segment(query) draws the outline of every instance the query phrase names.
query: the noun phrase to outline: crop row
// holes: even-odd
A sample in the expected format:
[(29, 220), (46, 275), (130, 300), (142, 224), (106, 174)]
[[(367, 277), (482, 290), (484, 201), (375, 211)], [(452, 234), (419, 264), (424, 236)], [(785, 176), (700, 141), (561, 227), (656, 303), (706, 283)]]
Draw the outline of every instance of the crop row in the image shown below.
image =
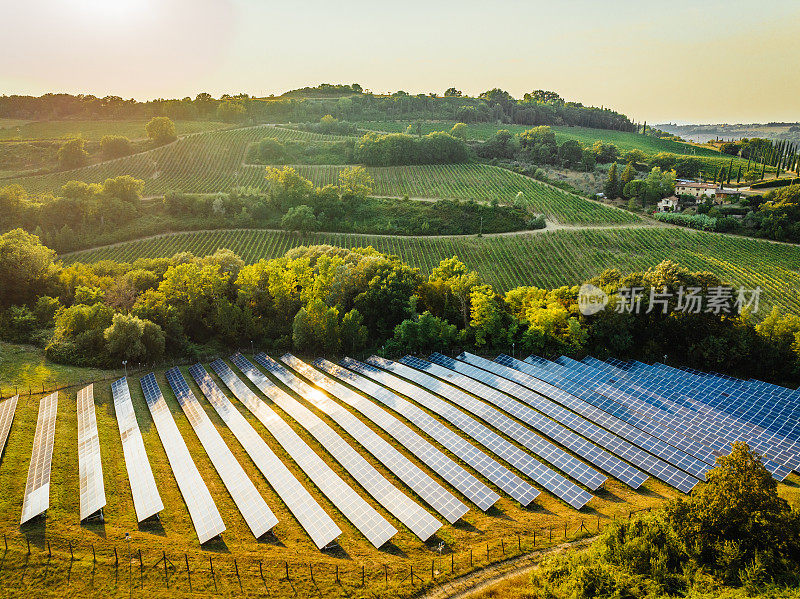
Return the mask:
[(672, 228), (644, 227), (595, 230), (561, 230), (517, 236), (444, 238), (422, 238), (316, 233), (301, 237), (293, 234), (254, 230), (245, 230), (181, 233), (77, 253), (66, 258), (65, 262), (92, 262), (104, 259), (131, 261), (138, 258), (168, 256), (185, 250), (202, 256), (221, 248), (230, 248), (248, 262), (279, 256), (297, 245), (328, 244), (347, 247), (372, 246), (381, 251), (398, 255), (427, 274), (442, 259), (456, 255), (498, 289), (505, 290), (521, 285), (535, 285), (549, 288), (576, 284), (608, 268), (616, 268), (624, 272), (647, 269), (666, 259), (672, 259), (692, 270), (713, 272), (731, 284), (762, 289), (761, 316), (773, 305), (800, 314), (800, 298), (795, 290), (800, 288), (800, 254), (795, 247), (750, 239)]

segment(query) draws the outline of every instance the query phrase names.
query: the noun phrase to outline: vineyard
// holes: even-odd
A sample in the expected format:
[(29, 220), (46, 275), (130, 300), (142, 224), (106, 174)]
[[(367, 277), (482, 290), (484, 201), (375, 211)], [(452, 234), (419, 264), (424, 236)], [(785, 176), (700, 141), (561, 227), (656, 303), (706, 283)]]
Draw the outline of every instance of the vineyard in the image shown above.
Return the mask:
[[(146, 138), (145, 127), (147, 120), (69, 120), (47, 121), (8, 121), (2, 120), (0, 124), (0, 140), (50, 140), (77, 137), (81, 137), (87, 140), (99, 140), (106, 135), (122, 135), (133, 140)], [(211, 121), (187, 120), (179, 120), (175, 122), (177, 134), (180, 136), (216, 130), (227, 127), (225, 123)]]
[(381, 251), (398, 255), (427, 274), (443, 259), (456, 255), (498, 289), (505, 290), (521, 285), (533, 285), (551, 288), (578, 283), (607, 268), (616, 268), (624, 272), (646, 269), (665, 259), (671, 259), (692, 270), (713, 272), (729, 283), (763, 290), (759, 315), (763, 315), (774, 305), (795, 313), (800, 312), (800, 251), (794, 246), (770, 243), (751, 239), (671, 228), (648, 227), (595, 230), (565, 230), (512, 236), (456, 238), (403, 238), (399, 237), (337, 234), (311, 234), (305, 237), (284, 233), (256, 230), (245, 230), (184, 233), (159, 237), (76, 253), (65, 258), (65, 262), (92, 262), (105, 259), (123, 261), (172, 255), (183, 250), (199, 255), (211, 254), (218, 248), (230, 248), (248, 262), (280, 256), (290, 248), (305, 244), (328, 244), (346, 247), (372, 246)]
[[(217, 131), (185, 137), (165, 147), (75, 170), (14, 180), (30, 192), (55, 192), (69, 180), (101, 182), (107, 178), (127, 174), (145, 180), (145, 195), (159, 195), (171, 190), (202, 193), (225, 191), (238, 186), (267, 187), (262, 166), (244, 164), (249, 146), (265, 137), (281, 140), (315, 141), (336, 139), (336, 137), (272, 126), (259, 126)], [(392, 167), (377, 167), (368, 169), (375, 181), (375, 194), (384, 196), (489, 201), (495, 198), (502, 202), (512, 202), (521, 191), (534, 211), (545, 214), (552, 221), (580, 224), (633, 222), (639, 219), (633, 214), (598, 204), (497, 167), (478, 164)], [(340, 166), (298, 166), (298, 171), (319, 185), (337, 182)]]

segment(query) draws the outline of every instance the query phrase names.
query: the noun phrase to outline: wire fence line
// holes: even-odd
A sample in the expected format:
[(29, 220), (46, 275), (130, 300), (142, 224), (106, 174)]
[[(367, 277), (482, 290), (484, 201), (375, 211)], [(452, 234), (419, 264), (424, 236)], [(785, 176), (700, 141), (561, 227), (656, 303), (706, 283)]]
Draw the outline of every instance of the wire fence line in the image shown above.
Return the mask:
[[(53, 571), (40, 582), (53, 589), (87, 583), (86, 570), (91, 570), (91, 585), (100, 584), (111, 590), (144, 592), (164, 589), (237, 595), (254, 592), (293, 596), (326, 595), (333, 591), (361, 589), (377, 597), (408, 595), (443, 584), (491, 565), (597, 535), (617, 518), (602, 520), (600, 516), (595, 519), (565, 520), (560, 524), (529, 529), (526, 533), (505, 536), (464, 549), (449, 551), (442, 543), (434, 548), (430, 560), (409, 560), (403, 564), (375, 562), (354, 564), (348, 557), (338, 563), (255, 558), (251, 555), (239, 556), (209, 548), (187, 552), (171, 552), (131, 541), (116, 542), (101, 538), (89, 542), (35, 532), (4, 533), (0, 549), (0, 579), (14, 588), (9, 572), (23, 570), (19, 582), (27, 575), (31, 582), (42, 567)], [(635, 514), (650, 508), (628, 512), (629, 520)], [(84, 575), (72, 571), (83, 569)], [(330, 549), (330, 554), (335, 557), (335, 549)]]

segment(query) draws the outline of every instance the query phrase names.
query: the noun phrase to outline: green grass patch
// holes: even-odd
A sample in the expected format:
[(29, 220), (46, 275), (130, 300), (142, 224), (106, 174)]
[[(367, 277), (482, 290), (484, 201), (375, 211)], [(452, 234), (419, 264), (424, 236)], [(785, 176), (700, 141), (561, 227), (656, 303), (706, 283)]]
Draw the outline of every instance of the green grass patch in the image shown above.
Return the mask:
[[(133, 139), (143, 139), (147, 137), (145, 130), (146, 120), (69, 120), (18, 122), (4, 126), (0, 120), (0, 139), (39, 140), (47, 140), (80, 137), (88, 140), (99, 141), (104, 135), (120, 135)], [(175, 122), (178, 135), (183, 135), (211, 131), (227, 127), (227, 124), (213, 121), (183, 121), (179, 120)]]

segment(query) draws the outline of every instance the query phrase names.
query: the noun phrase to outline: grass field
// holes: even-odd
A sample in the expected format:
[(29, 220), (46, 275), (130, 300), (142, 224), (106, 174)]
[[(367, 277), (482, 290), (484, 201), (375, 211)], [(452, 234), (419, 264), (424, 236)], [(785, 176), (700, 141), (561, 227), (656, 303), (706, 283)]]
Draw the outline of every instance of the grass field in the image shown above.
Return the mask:
[[(186, 137), (162, 148), (76, 170), (12, 180), (32, 192), (55, 192), (66, 182), (74, 179), (89, 182), (101, 182), (109, 177), (130, 174), (145, 181), (145, 195), (158, 195), (170, 190), (205, 193), (229, 190), (237, 186), (252, 186), (265, 189), (264, 166), (244, 165), (249, 146), (267, 136), (282, 140), (300, 140), (317, 141), (331, 138), (324, 135), (268, 126), (253, 127), (218, 131)], [(375, 191), (376, 195), (436, 198), (488, 201), (494, 198), (511, 203), (521, 190), (535, 211), (543, 213), (552, 220), (568, 223), (621, 223), (639, 220), (635, 215), (598, 204), (500, 168), (476, 164), (463, 165), (400, 167), (377, 167), (368, 169), (376, 182)], [(319, 185), (335, 182), (341, 166), (299, 166), (298, 170)]]
[(219, 248), (230, 248), (248, 262), (280, 256), (292, 247), (304, 244), (329, 244), (347, 247), (370, 245), (382, 251), (396, 254), (428, 274), (441, 259), (457, 255), (500, 291), (523, 285), (535, 285), (549, 288), (577, 284), (607, 268), (617, 268), (624, 272), (645, 269), (669, 258), (694, 271), (712, 271), (731, 284), (763, 288), (760, 315), (764, 315), (772, 305), (800, 314), (800, 247), (676, 228), (651, 227), (595, 230), (560, 230), (522, 235), (476, 238), (402, 238), (383, 236), (332, 234), (312, 234), (302, 237), (287, 233), (247, 230), (185, 233), (165, 236), (76, 253), (64, 258), (66, 262), (103, 260), (131, 261), (143, 257), (169, 256), (179, 251), (190, 251), (198, 255), (210, 254)]
[[(553, 528), (553, 544), (564, 540), (579, 533), (582, 521), (591, 531), (613, 518), (627, 517), (629, 511), (655, 506), (677, 492), (652, 479), (636, 492), (611, 478), (586, 508), (577, 512), (545, 491), (529, 509), (504, 496), (487, 514), (474, 507), (457, 525), (443, 527), (435, 537), (423, 544), (378, 504), (368, 499), (400, 531), (383, 550), (374, 549), (314, 486), (256, 419), (238, 405), (245, 417), (342, 528), (339, 550), (319, 552), (185, 372), (190, 387), (279, 520), (274, 539), (260, 542), (254, 539), (172, 394), (161, 371), (156, 377), (188, 448), (219, 509), (227, 528), (221, 540), (201, 548), (140, 389), (137, 376), (129, 376), (131, 393), (148, 455), (165, 506), (160, 525), (137, 527), (108, 381), (95, 383), (95, 401), (107, 499), (105, 524), (80, 525), (75, 400), (77, 387), (60, 393), (49, 507), (45, 521), (18, 527), (39, 397), (21, 398), (0, 470), (0, 528), (10, 547), (0, 560), (0, 585), (6, 595), (99, 596), (136, 594), (140, 596), (187, 596), (186, 559), (191, 569), (194, 592), (227, 596), (262, 593), (277, 597), (340, 596), (396, 597), (413, 593), (408, 576), (411, 564), (415, 567), (416, 587), (430, 584), (432, 561), (437, 580), (450, 576), (451, 551), (455, 575), (485, 564), (533, 547), (533, 530), (537, 531), (538, 547), (549, 545), (548, 529)], [(23, 372), (33, 350), (0, 345), (2, 382), (22, 384), (26, 379), (7, 378)], [(298, 425), (273, 404), (273, 408), (353, 487), (360, 489), (345, 471)], [(120, 374), (72, 369), (46, 377), (56, 382), (77, 383)], [(380, 462), (365, 456), (388, 479), (410, 493)], [(131, 533), (132, 567), (129, 575), (124, 534)], [(160, 559), (165, 553), (170, 561), (168, 591)], [(405, 450), (401, 450), (437, 480), (442, 480)], [(211, 578), (209, 558), (213, 559), (216, 579)], [(26, 552), (25, 534), (31, 541), (31, 555)], [(281, 581), (288, 567), (292, 581)], [(364, 566), (365, 588), (361, 588), (361, 567)], [(145, 566), (140, 576), (138, 550)], [(446, 549), (442, 556), (437, 552), (440, 541)], [(115, 568), (114, 548), (121, 561)], [(337, 568), (341, 584), (335, 582)], [(337, 430), (337, 424), (323, 416)]]
[[(143, 139), (147, 137), (145, 127), (147, 120), (68, 120), (46, 121), (23, 121), (4, 123), (0, 119), (0, 140), (12, 139), (27, 140), (46, 140), (79, 137), (89, 140), (99, 140), (105, 135), (121, 135), (133, 139)], [(224, 123), (212, 121), (183, 121), (179, 120), (174, 122), (179, 136), (221, 129), (230, 126)]]

